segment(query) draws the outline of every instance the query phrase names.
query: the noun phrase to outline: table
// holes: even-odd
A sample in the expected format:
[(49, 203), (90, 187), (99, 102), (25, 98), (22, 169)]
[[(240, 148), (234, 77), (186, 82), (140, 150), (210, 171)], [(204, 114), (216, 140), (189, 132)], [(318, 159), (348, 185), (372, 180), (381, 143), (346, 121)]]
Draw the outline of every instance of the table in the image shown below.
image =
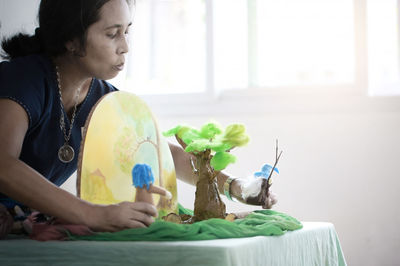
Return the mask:
[(243, 266), (271, 265), (275, 266), (306, 265), (342, 266), (346, 264), (339, 240), (333, 224), (318, 222), (303, 222), (303, 228), (299, 230), (288, 232), (281, 236), (266, 237), (262, 236), (245, 238), (193, 241), (157, 242), (139, 242), (65, 241), (56, 241), (40, 242), (28, 239), (14, 239), (0, 240), (0, 265), (102, 265), (166, 265), (187, 265), (194, 266), (198, 265)]

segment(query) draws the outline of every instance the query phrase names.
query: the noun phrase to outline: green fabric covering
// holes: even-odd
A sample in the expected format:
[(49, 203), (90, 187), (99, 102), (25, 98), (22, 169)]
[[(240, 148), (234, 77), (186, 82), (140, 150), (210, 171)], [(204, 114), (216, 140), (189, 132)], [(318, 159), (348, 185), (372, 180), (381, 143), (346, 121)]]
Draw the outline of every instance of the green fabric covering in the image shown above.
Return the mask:
[[(177, 224), (160, 220), (156, 221), (147, 228), (143, 228), (129, 229), (113, 233), (98, 233), (94, 235), (82, 236), (70, 235), (68, 239), (73, 240), (113, 241), (173, 241), (196, 240), (207, 240), (229, 238), (239, 238), (257, 236), (264, 236), (281, 235), (288, 231), (296, 230), (302, 228), (302, 224), (294, 218), (286, 214), (271, 210), (257, 210), (252, 213), (243, 219), (238, 219), (232, 222), (222, 219), (211, 219), (190, 224)], [(191, 211), (179, 206), (180, 213), (190, 214)]]
[(179, 215), (183, 214), (192, 215), (192, 216), (194, 215), (194, 211), (183, 207), (179, 202), (178, 204), (178, 211)]

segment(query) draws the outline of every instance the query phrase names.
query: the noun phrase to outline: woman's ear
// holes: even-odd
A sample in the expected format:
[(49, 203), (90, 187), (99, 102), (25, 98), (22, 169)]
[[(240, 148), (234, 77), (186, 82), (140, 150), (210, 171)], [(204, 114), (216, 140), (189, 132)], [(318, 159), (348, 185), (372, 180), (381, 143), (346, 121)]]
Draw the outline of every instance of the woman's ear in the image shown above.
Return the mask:
[(81, 46), (78, 40), (79, 39), (73, 39), (75, 40), (68, 41), (65, 45), (66, 48), (68, 53), (72, 55), (81, 55), (82, 51)]
[(76, 48), (75, 41), (68, 41), (65, 45), (66, 48), (69, 53), (72, 54), (76, 51)]

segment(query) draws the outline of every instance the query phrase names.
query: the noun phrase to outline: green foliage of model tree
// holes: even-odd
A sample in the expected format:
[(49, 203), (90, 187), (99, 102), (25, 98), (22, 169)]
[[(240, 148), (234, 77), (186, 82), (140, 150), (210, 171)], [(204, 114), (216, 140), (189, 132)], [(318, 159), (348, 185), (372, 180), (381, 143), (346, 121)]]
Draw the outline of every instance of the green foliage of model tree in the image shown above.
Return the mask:
[(185, 151), (192, 154), (195, 158), (191, 163), (195, 174), (199, 177), (196, 186), (196, 192), (194, 212), (194, 220), (197, 221), (212, 218), (224, 218), (226, 210), (225, 205), (220, 198), (216, 181), (216, 176), (231, 163), (236, 162), (236, 157), (229, 152), (236, 147), (243, 146), (249, 142), (249, 138), (246, 133), (244, 125), (240, 124), (231, 124), (224, 129), (216, 123), (207, 123), (199, 130), (192, 127), (179, 125), (164, 133), (164, 136), (175, 136), (179, 144), (183, 147)]

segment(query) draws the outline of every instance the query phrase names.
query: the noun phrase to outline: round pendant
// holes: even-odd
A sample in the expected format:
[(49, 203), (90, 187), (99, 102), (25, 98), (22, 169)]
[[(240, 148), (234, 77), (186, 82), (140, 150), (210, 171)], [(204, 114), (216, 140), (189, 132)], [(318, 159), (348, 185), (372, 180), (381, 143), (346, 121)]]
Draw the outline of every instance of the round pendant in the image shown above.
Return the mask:
[(68, 163), (72, 161), (74, 157), (74, 150), (70, 145), (66, 144), (65, 144), (59, 149), (58, 156), (61, 162)]

